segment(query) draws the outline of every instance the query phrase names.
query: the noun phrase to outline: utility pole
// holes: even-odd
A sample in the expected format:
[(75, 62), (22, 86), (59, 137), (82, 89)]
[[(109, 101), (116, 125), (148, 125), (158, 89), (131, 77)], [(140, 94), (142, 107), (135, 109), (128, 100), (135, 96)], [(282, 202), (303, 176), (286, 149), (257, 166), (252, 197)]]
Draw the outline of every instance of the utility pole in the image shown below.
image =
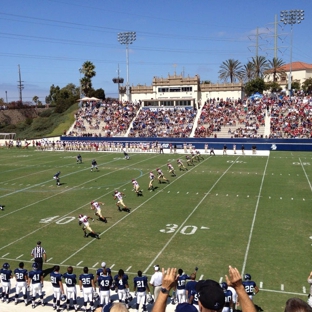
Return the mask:
[(21, 83), (25, 82), (21, 80), (21, 76), (20, 65), (18, 65), (19, 77), (18, 86), (17, 86), (19, 90), (20, 103), (22, 104), (23, 103), (22, 100), (22, 90), (24, 89), (24, 85)]

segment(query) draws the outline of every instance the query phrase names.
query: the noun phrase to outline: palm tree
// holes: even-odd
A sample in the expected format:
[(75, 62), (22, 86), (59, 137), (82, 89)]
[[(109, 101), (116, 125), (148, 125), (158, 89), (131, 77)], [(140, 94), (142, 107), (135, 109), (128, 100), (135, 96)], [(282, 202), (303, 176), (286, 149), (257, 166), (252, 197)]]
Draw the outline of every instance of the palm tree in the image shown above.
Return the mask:
[(231, 83), (235, 82), (236, 80), (240, 80), (242, 77), (242, 67), (241, 63), (237, 60), (231, 59), (224, 61), (220, 67), (219, 76), (220, 79), (226, 82), (229, 78)]
[(252, 62), (255, 76), (255, 78), (262, 78), (264, 74), (264, 73), (268, 68), (268, 62), (264, 56), (257, 56), (254, 58), (252, 58)]
[(86, 77), (84, 77), (80, 80), (81, 86), (81, 90), (82, 88), (83, 94), (86, 94), (84, 95), (88, 96), (90, 91), (91, 91), (92, 87), (92, 83), (90, 78)]
[(248, 82), (254, 78), (254, 71), (253, 64), (252, 62), (248, 62), (248, 63), (244, 65), (243, 70), (243, 80), (247, 82)]
[(96, 72), (94, 71), (95, 67), (93, 63), (89, 61), (85, 61), (87, 62), (84, 62), (82, 66), (81, 71), (84, 75), (86, 77), (91, 79), (92, 78), (96, 75)]
[(285, 71), (280, 68), (285, 64), (283, 60), (278, 58), (276, 58), (274, 57), (273, 59), (268, 61), (269, 70), (268, 71), (266, 75), (270, 75), (273, 74), (273, 82), (276, 82), (281, 76), (285, 75)]

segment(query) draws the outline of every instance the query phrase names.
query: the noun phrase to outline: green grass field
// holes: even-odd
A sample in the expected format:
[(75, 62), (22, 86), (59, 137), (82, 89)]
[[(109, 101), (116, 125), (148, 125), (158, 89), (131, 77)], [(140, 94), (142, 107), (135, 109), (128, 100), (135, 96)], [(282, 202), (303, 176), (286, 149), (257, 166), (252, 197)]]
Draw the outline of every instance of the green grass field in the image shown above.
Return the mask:
[[(0, 204), (5, 205), (5, 210), (0, 212), (1, 233), (0, 256), (2, 262), (9, 262), (14, 269), (20, 261), (24, 261), (29, 269), (31, 265), (30, 252), (40, 239), (49, 257), (45, 269), (59, 263), (64, 271), (68, 265), (76, 266), (75, 273), (80, 273), (83, 266), (97, 269), (104, 260), (115, 272), (122, 267), (129, 275), (131, 280), (138, 270), (143, 270), (147, 276), (152, 275), (154, 263), (164, 267), (178, 267), (191, 274), (195, 266), (199, 267), (197, 278), (221, 280), (227, 272), (228, 265), (236, 266), (240, 271), (251, 274), (261, 291), (253, 300), (265, 311), (282, 311), (287, 298), (297, 296), (306, 301), (308, 290), (307, 277), (311, 269), (309, 258), (311, 254), (311, 192), (312, 154), (305, 152), (273, 152), (269, 157), (259, 156), (213, 156), (203, 155), (205, 159), (197, 163), (187, 171), (179, 171), (175, 160), (182, 155), (134, 154), (126, 161), (121, 153), (82, 153), (83, 164), (76, 164), (76, 152), (42, 152), (31, 150), (1, 149)], [(102, 208), (103, 215), (109, 217), (107, 224), (99, 221), (91, 222), (91, 228), (100, 234), (101, 239), (85, 238), (77, 219), (79, 213), (94, 216), (89, 204), (92, 199), (106, 203)], [(148, 192), (149, 172), (161, 167), (171, 184), (155, 182), (156, 190)], [(124, 203), (131, 208), (131, 213), (119, 212), (112, 197), (115, 188), (125, 193)], [(131, 181), (137, 179), (145, 195), (139, 198), (132, 190)], [(171, 161), (177, 172), (177, 177), (170, 177), (166, 165)], [(62, 186), (57, 187), (52, 177), (60, 169)], [(90, 168), (93, 157), (98, 161), (100, 172), (91, 172)]]

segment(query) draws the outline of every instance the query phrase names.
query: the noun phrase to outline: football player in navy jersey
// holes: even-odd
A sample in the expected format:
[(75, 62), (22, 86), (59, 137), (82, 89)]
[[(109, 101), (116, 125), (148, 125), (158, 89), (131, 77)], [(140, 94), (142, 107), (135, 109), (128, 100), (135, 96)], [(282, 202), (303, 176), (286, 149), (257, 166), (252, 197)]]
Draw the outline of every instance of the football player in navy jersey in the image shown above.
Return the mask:
[(257, 294), (259, 292), (259, 288), (257, 287), (255, 282), (251, 280), (251, 275), (247, 273), (247, 274), (244, 275), (244, 281), (242, 282), (246, 292), (251, 300), (253, 300), (253, 296)]
[(39, 303), (43, 306), (44, 306), (43, 295), (42, 289), (43, 285), (43, 271), (39, 270), (38, 267), (38, 262), (37, 264), (36, 262), (32, 264), (32, 271), (29, 272), (28, 279), (28, 286), (31, 286), (32, 295), (32, 308), (35, 308), (36, 304), (35, 300), (38, 293), (40, 299)]
[(114, 276), (115, 290), (117, 291), (119, 302), (125, 302), (127, 308), (129, 308), (128, 301), (127, 296), (128, 298), (129, 288), (128, 281), (128, 277), (121, 268), (118, 272), (118, 274)]
[[(184, 274), (182, 269), (180, 269), (179, 268), (178, 273), (176, 280), (176, 296), (178, 303), (183, 303), (187, 301), (186, 298), (186, 281), (190, 279), (192, 278), (185, 273)], [(192, 273), (196, 275), (196, 270)], [(174, 297), (171, 299), (174, 300)]]
[(59, 186), (60, 186), (60, 176), (61, 172), (59, 170), (53, 177), (53, 179), (57, 180), (56, 181), (56, 185)]
[(189, 299), (191, 295), (191, 291), (196, 289), (195, 288), (197, 283), (198, 282), (194, 279), (196, 279), (196, 274), (192, 273), (190, 276), (190, 280), (191, 281), (187, 282), (186, 287), (186, 295), (188, 299)]
[(233, 311), (234, 305), (233, 300), (233, 296), (232, 291), (228, 289), (228, 286), (226, 282), (222, 282), (220, 285), (224, 293), (225, 297), (225, 302), (224, 306), (222, 310), (222, 312), (228, 312)]
[(200, 311), (199, 308), (198, 298), (198, 294), (196, 290), (197, 289), (192, 289), (189, 294), (190, 295), (188, 300), (188, 304), (189, 303), (193, 305), (197, 308), (198, 311)]
[(95, 284), (97, 280), (100, 275), (103, 275), (103, 270), (106, 269), (107, 274), (111, 275), (111, 269), (106, 267), (106, 262), (102, 262), (101, 264), (101, 268), (97, 269), (95, 279)]
[(83, 269), (83, 273), (79, 277), (79, 281), (80, 291), (83, 292), (84, 304), (84, 310), (87, 310), (87, 304), (89, 301), (91, 311), (94, 311), (95, 309), (94, 305), (93, 294), (96, 290), (95, 291), (94, 275), (88, 272), (88, 267), (84, 267)]
[(61, 295), (64, 295), (64, 291), (62, 281), (62, 274), (59, 272), (60, 268), (58, 265), (56, 265), (50, 275), (50, 278), (53, 289), (53, 309), (59, 311), (60, 309), (60, 303)]
[(91, 172), (92, 172), (94, 168), (96, 171), (99, 171), (97, 163), (95, 159), (93, 159), (91, 163)]
[(9, 303), (9, 296), (11, 285), (11, 281), (10, 281), (13, 276), (12, 275), (12, 270), (11, 272), (9, 263), (4, 263), (2, 268), (0, 271), (2, 283), (2, 302), (7, 301), (5, 302)]
[[(97, 281), (99, 289), (100, 301), (100, 305), (101, 307), (110, 303), (110, 289), (113, 283), (113, 279), (111, 275), (107, 270), (108, 269), (104, 268), (97, 278)], [(97, 273), (98, 275), (98, 270)]]
[(137, 297), (136, 310), (138, 312), (140, 304), (142, 304), (143, 308), (143, 311), (146, 311), (146, 289), (150, 295), (150, 290), (148, 285), (148, 281), (147, 277), (142, 275), (142, 271), (138, 271), (138, 276), (133, 278), (134, 286), (134, 292), (135, 292)]
[(26, 269), (24, 269), (24, 264), (25, 263), (21, 262), (19, 263), (19, 267), (14, 270), (14, 273), (16, 281), (15, 303), (16, 304), (18, 304), (18, 298), (20, 293), (22, 292), (25, 305), (26, 306), (28, 302), (27, 301), (27, 285), (26, 285), (28, 278), (28, 273)]
[(66, 306), (68, 311), (70, 307), (70, 300), (72, 299), (75, 311), (77, 311), (79, 307), (77, 304), (77, 296), (76, 285), (77, 283), (76, 274), (73, 273), (73, 267), (71, 266), (70, 265), (67, 269), (67, 271), (63, 276), (66, 286), (66, 298), (67, 296)]

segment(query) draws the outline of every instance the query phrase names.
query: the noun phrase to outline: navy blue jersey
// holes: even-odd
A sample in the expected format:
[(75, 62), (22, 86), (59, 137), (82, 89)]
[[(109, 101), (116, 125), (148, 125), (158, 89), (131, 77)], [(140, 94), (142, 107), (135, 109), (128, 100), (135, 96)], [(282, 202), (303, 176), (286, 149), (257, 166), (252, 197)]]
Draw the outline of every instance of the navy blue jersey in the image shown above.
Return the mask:
[(66, 273), (64, 274), (63, 275), (63, 276), (65, 283), (67, 287), (72, 287), (76, 286), (77, 281), (76, 279), (76, 275), (74, 274)]
[(249, 296), (254, 294), (254, 288), (256, 287), (256, 283), (253, 281), (244, 281), (241, 283), (243, 283), (245, 290)]
[(86, 274), (82, 274), (79, 276), (79, 280), (82, 282), (82, 286), (85, 288), (86, 287), (92, 287), (92, 280), (94, 280), (94, 275), (90, 273), (84, 273)]
[(191, 292), (193, 289), (195, 292), (195, 286), (196, 288), (197, 281), (191, 280), (193, 281), (189, 281), (186, 285), (186, 289), (188, 292), (188, 298), (190, 298)]
[(119, 278), (118, 274), (117, 276), (116, 274), (114, 278), (115, 284), (115, 286), (119, 289), (123, 289), (128, 288), (125, 286), (128, 286), (128, 277), (125, 273), (122, 277), (123, 278)]
[(225, 303), (224, 307), (229, 307), (231, 302), (232, 302), (232, 297), (233, 295), (231, 290), (228, 289), (224, 291), (225, 299)]
[(101, 291), (106, 291), (110, 290), (110, 288), (113, 282), (113, 278), (109, 275), (105, 276), (104, 275), (100, 275), (97, 280), (100, 292)]
[(11, 270), (3, 269), (3, 267), (0, 271), (1, 277), (2, 282), (9, 282), (12, 276), (12, 272)]
[(29, 273), (29, 277), (31, 280), (32, 284), (36, 284), (41, 282), (41, 277), (43, 276), (43, 272), (40, 270), (33, 270), (35, 271), (30, 271)]
[(177, 289), (186, 289), (186, 280), (191, 278), (189, 277), (191, 276), (189, 276), (185, 274), (184, 274), (180, 276), (178, 276), (177, 281)]
[(198, 306), (198, 294), (196, 290), (194, 289), (190, 291), (189, 296), (190, 297), (192, 297), (192, 302), (190, 303), (196, 306)]
[(97, 164), (97, 163), (94, 159), (92, 162), (93, 167), (94, 166), (98, 165)]
[(54, 176), (55, 178), (59, 178), (59, 177), (61, 173), (59, 170)]
[(27, 270), (25, 269), (20, 268), (16, 268), (14, 271), (14, 274), (17, 282), (25, 282), (27, 279), (28, 273), (27, 275)]
[(137, 292), (142, 292), (146, 291), (147, 286), (148, 284), (147, 277), (145, 276), (140, 276), (142, 277), (136, 276), (138, 277), (135, 277), (133, 281), (134, 281), (134, 286)]
[(55, 287), (59, 288), (60, 286), (59, 282), (63, 281), (62, 280), (62, 274), (57, 272), (52, 272), (50, 275), (50, 279), (53, 287)]

